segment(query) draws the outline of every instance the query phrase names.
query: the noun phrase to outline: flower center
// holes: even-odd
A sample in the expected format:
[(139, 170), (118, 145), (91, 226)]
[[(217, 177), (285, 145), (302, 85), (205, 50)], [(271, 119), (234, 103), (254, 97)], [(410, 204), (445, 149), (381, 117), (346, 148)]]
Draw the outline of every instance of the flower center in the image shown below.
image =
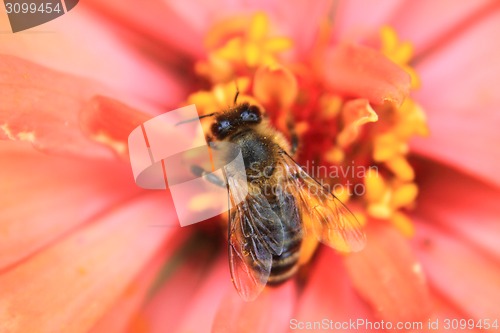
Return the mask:
[[(299, 149), (295, 158), (310, 175), (330, 186), (336, 196), (343, 201), (350, 201), (349, 206), (362, 223), (371, 220), (381, 220), (385, 223), (391, 223), (406, 236), (413, 236), (414, 230), (407, 212), (414, 207), (418, 192), (414, 170), (407, 158), (410, 138), (416, 135), (424, 136), (428, 134), (425, 116), (420, 106), (407, 95), (400, 106), (388, 97), (384, 103), (373, 102), (372, 96), (353, 96), (326, 83), (321, 71), (313, 69), (325, 65), (323, 55), (329, 47), (317, 47), (309, 59), (293, 59), (293, 37), (276, 37), (265, 14), (258, 13), (251, 17), (230, 19), (216, 25), (206, 36), (207, 58), (197, 63), (195, 69), (198, 75), (206, 81), (212, 88), (192, 93), (186, 103), (196, 105), (201, 114), (207, 114), (230, 108), (238, 88), (240, 94), (237, 102), (245, 101), (263, 106), (274, 127), (289, 139), (295, 132), (299, 139)], [(388, 27), (382, 27), (380, 35), (380, 50), (370, 50), (392, 66), (396, 65), (411, 76), (411, 89), (419, 88), (420, 84), (417, 73), (410, 65), (413, 49), (411, 43), (399, 41), (394, 30)], [(363, 86), (370, 85), (364, 79), (352, 84)], [(367, 91), (377, 91), (378, 86), (368, 86)], [(383, 67), (379, 67), (380, 76), (384, 77)]]

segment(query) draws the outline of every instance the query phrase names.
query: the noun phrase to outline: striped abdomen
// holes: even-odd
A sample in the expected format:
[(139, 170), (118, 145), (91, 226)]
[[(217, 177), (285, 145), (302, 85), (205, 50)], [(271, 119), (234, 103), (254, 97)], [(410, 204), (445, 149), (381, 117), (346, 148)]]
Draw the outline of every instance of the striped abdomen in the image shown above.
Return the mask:
[(300, 249), (302, 241), (302, 234), (300, 216), (298, 209), (295, 203), (295, 198), (289, 194), (284, 194), (281, 198), (281, 200), (272, 205), (273, 211), (279, 216), (284, 228), (284, 237), (283, 252), (278, 257), (277, 255), (273, 256), (272, 266), (268, 282), (269, 285), (276, 285), (284, 282), (294, 275), (298, 269), (299, 265), (298, 264), (300, 253)]

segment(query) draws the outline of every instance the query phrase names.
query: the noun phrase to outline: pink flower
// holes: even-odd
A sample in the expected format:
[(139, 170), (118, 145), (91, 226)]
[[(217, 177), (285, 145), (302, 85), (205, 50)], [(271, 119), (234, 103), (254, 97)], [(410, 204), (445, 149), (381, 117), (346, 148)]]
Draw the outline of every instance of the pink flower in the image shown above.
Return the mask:
[[(439, 318), (442, 331), (445, 318), (500, 319), (497, 301), (500, 297), (498, 202), (500, 178), (495, 171), (499, 157), (494, 145), (498, 135), (495, 129), (499, 64), (498, 46), (493, 42), (499, 29), (499, 6), (493, 0), (467, 3), (386, 1), (375, 5), (360, 1), (330, 2), (262, 3), (244, 4), (233, 2), (181, 3), (148, 2), (134, 8), (117, 1), (87, 1), (64, 16), (34, 30), (56, 32), (48, 33), (4, 35), (0, 48), (0, 139), (1, 168), (0, 271), (0, 332), (92, 332), (180, 332), (191, 331), (284, 332), (326, 318), (340, 323), (351, 320), (422, 322)], [(277, 129), (284, 130), (287, 105), (295, 116), (304, 146), (301, 163), (320, 153), (323, 162), (332, 164), (355, 160), (357, 166), (376, 162), (387, 174), (369, 175), (359, 183), (366, 185), (367, 195), (351, 199), (356, 210), (365, 219), (369, 245), (359, 253), (343, 256), (326, 247), (319, 247), (316, 257), (302, 268), (297, 277), (277, 288), (266, 289), (256, 302), (242, 303), (231, 284), (221, 226), (214, 221), (177, 229), (174, 211), (164, 192), (141, 191), (132, 182), (125, 140), (132, 129), (150, 117), (194, 99), (201, 110), (215, 106), (212, 94), (194, 94), (202, 87), (213, 88), (234, 74), (217, 52), (235, 55), (230, 46), (222, 52), (220, 42), (228, 31), (249, 28), (253, 12), (263, 9), (276, 36), (288, 36), (294, 46), (282, 60), (276, 53), (290, 46), (278, 38), (266, 49), (257, 48), (265, 41), (257, 30), (241, 51), (242, 58), (229, 61), (240, 65), (236, 74), (248, 80), (247, 69), (278, 57), (282, 63), (300, 65), (291, 70), (298, 83), (298, 90), (311, 98), (299, 106), (286, 71), (257, 72), (252, 92), (240, 80), (240, 90), (266, 105)], [(425, 111), (431, 135), (411, 142), (410, 155), (403, 151), (410, 134), (425, 134), (425, 122), (417, 102)], [(394, 38), (390, 29), (378, 33), (383, 24), (393, 26), (400, 39), (414, 46), (412, 61), (407, 62), (412, 48)], [(326, 34), (321, 24), (327, 14), (333, 19), (332, 33)], [(353, 157), (352, 144), (369, 149), (370, 154)], [(395, 109), (404, 111), (395, 118), (400, 127), (388, 125), (389, 114)], [(342, 112), (342, 125), (332, 130), (335, 117), (325, 112)], [(422, 86), (408, 98), (409, 81), (403, 69), (411, 75), (413, 87)], [(346, 41), (362, 43), (370, 48), (342, 44)], [(326, 106), (320, 113), (317, 108), (321, 96)], [(206, 37), (209, 53), (202, 45)]]

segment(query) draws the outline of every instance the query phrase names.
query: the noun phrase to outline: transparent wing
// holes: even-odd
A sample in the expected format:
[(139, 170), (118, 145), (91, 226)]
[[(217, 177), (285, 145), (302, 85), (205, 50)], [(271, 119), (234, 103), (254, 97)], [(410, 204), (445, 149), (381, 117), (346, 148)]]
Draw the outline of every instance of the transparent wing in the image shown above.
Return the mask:
[(283, 176), (287, 178), (284, 182), (285, 190), (293, 195), (298, 201), (303, 224), (306, 231), (312, 230), (319, 241), (331, 247), (343, 252), (359, 251), (364, 248), (366, 241), (365, 235), (359, 222), (352, 213), (341, 201), (303, 170), (290, 156), (283, 152), (280, 167), (284, 169)]
[(280, 255), (283, 250), (283, 243), (284, 233), (282, 224), (279, 218), (274, 212), (266, 199), (257, 188), (249, 187), (245, 200), (234, 200), (242, 195), (241, 190), (242, 186), (236, 178), (228, 178), (229, 197), (231, 204), (229, 227), (229, 257), (231, 276), (236, 289), (243, 299), (247, 301), (255, 299), (260, 293), (267, 283), (271, 269), (273, 255)]

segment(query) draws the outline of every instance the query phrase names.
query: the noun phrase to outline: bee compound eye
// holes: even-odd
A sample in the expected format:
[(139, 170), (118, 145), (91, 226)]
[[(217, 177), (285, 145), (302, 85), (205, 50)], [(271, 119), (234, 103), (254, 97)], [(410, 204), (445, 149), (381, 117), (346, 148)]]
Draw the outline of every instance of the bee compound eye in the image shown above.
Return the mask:
[(260, 117), (261, 115), (260, 111), (258, 107), (254, 105), (253, 105), (249, 107), (249, 109), (243, 111), (240, 116), (242, 120), (242, 121), (249, 122), (256, 122), (260, 121)]
[(223, 120), (219, 122), (219, 126), (218, 127), (220, 131), (224, 131), (228, 129), (231, 125), (229, 121), (227, 120)]
[(212, 124), (211, 129), (213, 135), (220, 139), (226, 136), (231, 128), (231, 122), (227, 120), (219, 120)]

